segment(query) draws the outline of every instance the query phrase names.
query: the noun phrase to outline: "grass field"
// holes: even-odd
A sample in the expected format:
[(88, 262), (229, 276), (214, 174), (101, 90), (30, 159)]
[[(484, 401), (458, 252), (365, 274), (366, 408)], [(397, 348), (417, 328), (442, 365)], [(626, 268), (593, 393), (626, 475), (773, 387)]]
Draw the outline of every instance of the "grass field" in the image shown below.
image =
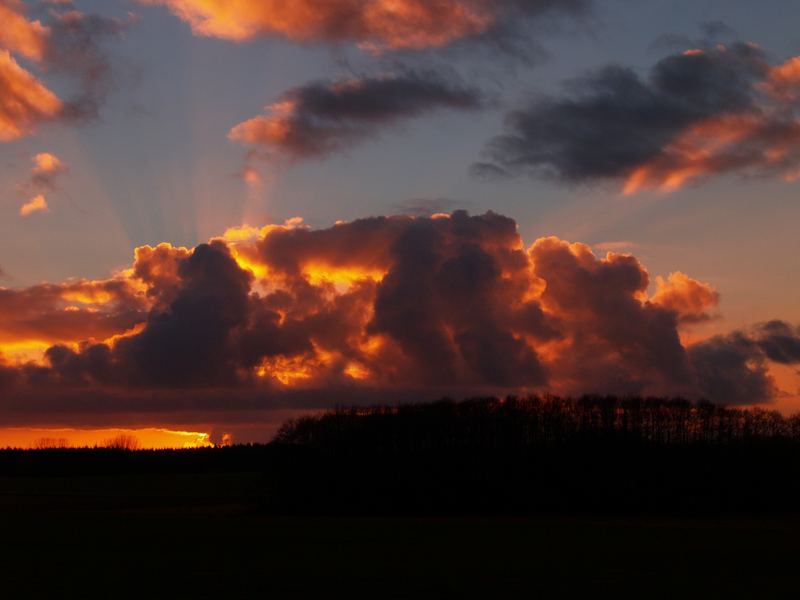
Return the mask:
[(263, 483), (257, 473), (25, 477), (0, 478), (0, 553), (3, 589), (12, 593), (8, 598), (81, 598), (89, 596), (154, 598), (299, 597), (443, 598), (474, 597), (566, 597), (614, 593), (647, 598), (796, 597), (797, 559), (800, 554), (800, 520), (636, 518), (326, 518), (269, 516), (261, 513), (249, 494)]

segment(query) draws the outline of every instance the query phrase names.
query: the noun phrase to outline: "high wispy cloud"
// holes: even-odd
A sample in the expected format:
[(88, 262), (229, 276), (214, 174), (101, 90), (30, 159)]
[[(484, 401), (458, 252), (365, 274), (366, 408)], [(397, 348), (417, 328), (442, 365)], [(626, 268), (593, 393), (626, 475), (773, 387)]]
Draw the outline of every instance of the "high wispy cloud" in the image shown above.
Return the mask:
[(457, 41), (504, 30), (524, 19), (562, 13), (583, 13), (589, 5), (589, 0), (338, 0), (334, 2), (320, 2), (313, 0), (263, 0), (256, 2), (248, 0), (139, 0), (144, 4), (167, 6), (177, 16), (189, 24), (195, 34), (240, 42), (262, 36), (278, 35), (300, 42), (354, 43), (370, 50), (416, 50), (442, 47)]
[(191, 250), (166, 244), (138, 248), (133, 266), (108, 280), (68, 282), (0, 292), (0, 308), (5, 316), (0, 331), (0, 348), (7, 358), (0, 368), (0, 412), (12, 423), (40, 413), (86, 422), (87, 414), (192, 414), (191, 419), (227, 420), (278, 406), (298, 408), (390, 398), (529, 391), (676, 394), (731, 403), (768, 403), (778, 392), (767, 365), (800, 363), (800, 329), (778, 320), (687, 346), (681, 341), (682, 327), (709, 318), (719, 299), (712, 287), (678, 272), (657, 281), (655, 294), (648, 296), (650, 275), (634, 256), (627, 254), (594, 255), (588, 246), (549, 237), (524, 247), (513, 220), (492, 213), (476, 216), (460, 211), (428, 218), (375, 217), (315, 230), (297, 224), (237, 229)]
[(276, 102), (266, 107), (265, 113), (237, 125), (228, 133), (231, 139), (262, 148), (268, 157), (287, 159), (291, 161), (325, 156), (348, 147), (377, 134), (383, 129), (400, 121), (442, 109), (473, 110), (481, 106), (483, 100), (479, 91), (436, 73), (410, 71), (401, 74), (340, 80), (333, 82), (314, 82), (292, 89)]
[(562, 97), (539, 96), (528, 106), (512, 112), (506, 118), (506, 133), (491, 140), (485, 151), (486, 161), (472, 166), (475, 173), (486, 176), (529, 175), (571, 182), (619, 179), (626, 194), (648, 189), (671, 191), (713, 175), (729, 173), (779, 176), (790, 182), (800, 177), (800, 122), (797, 117), (800, 83), (800, 58), (776, 65), (769, 64), (762, 50), (754, 44), (733, 43), (692, 49), (664, 58), (653, 67), (646, 79), (626, 67), (608, 66), (568, 82)]
[[(111, 83), (111, 68), (107, 53), (102, 50), (100, 44), (106, 38), (119, 36), (130, 24), (132, 17), (124, 20), (86, 14), (74, 9), (71, 2), (60, 2), (49, 7), (43, 20), (33, 19), (28, 16), (27, 6), (19, 0), (0, 0), (0, 141), (10, 141), (31, 134), (39, 124), (58, 119), (95, 118)], [(77, 79), (79, 91), (72, 97), (61, 99), (43, 83), (40, 78), (19, 64), (14, 55), (29, 61), (41, 74), (54, 73), (67, 74)]]

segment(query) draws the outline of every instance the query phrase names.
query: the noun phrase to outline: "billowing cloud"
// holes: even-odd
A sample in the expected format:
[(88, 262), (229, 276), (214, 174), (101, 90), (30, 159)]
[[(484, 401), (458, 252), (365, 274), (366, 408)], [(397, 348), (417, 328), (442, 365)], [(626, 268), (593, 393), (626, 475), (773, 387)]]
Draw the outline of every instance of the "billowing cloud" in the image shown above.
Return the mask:
[(401, 75), (342, 80), (335, 82), (315, 82), (292, 89), (278, 101), (266, 107), (266, 113), (235, 126), (229, 133), (230, 139), (263, 147), (269, 155), (294, 160), (323, 156), (344, 148), (376, 134), (383, 128), (399, 121), (444, 108), (466, 110), (475, 109), (481, 106), (481, 96), (478, 91), (430, 72), (408, 72)]
[[(101, 50), (99, 43), (103, 38), (122, 34), (130, 21), (85, 14), (72, 8), (70, 3), (50, 10), (45, 23), (28, 18), (25, 4), (16, 0), (0, 0), (0, 141), (10, 141), (31, 134), (38, 124), (51, 120), (96, 117), (110, 80), (110, 66), (106, 53)], [(15, 60), (14, 55), (22, 56), (44, 73), (53, 72), (68, 74), (79, 78), (80, 92), (69, 100), (62, 100), (39, 79)]]
[(122, 276), (100, 281), (83, 280), (73, 281), (60, 284), (42, 284), (22, 289), (0, 288), (0, 311), (3, 315), (0, 325), (0, 352), (5, 345), (7, 351), (11, 345), (68, 343), (72, 344), (91, 339), (104, 340), (130, 329), (145, 320), (149, 303), (140, 286)]
[[(28, 414), (57, 414), (68, 420), (94, 414), (168, 414), (183, 420), (234, 421), (267, 409), (320, 407), (334, 404), (458, 394), (531, 392), (677, 394), (729, 403), (766, 403), (778, 393), (768, 364), (800, 364), (800, 330), (779, 320), (686, 346), (680, 336), (682, 325), (704, 319), (719, 299), (714, 289), (679, 272), (658, 281), (656, 294), (648, 296), (650, 274), (633, 255), (612, 253), (598, 258), (588, 246), (545, 237), (526, 249), (512, 220), (493, 213), (475, 216), (458, 211), (431, 217), (372, 217), (314, 230), (295, 222), (258, 228), (242, 227), (190, 250), (165, 244), (137, 249), (133, 267), (106, 281), (78, 281), (0, 290), (0, 352), (7, 357), (0, 369), (0, 412), (19, 422)], [(38, 357), (21, 351), (27, 343), (38, 349)]]
[(653, 67), (645, 80), (633, 70), (612, 65), (568, 82), (563, 97), (540, 96), (525, 108), (510, 113), (506, 119), (507, 133), (492, 140), (485, 150), (487, 161), (472, 166), (475, 173), (486, 176), (525, 174), (574, 182), (622, 178), (624, 192), (630, 194), (647, 188), (669, 192), (710, 175), (728, 173), (779, 175), (789, 181), (800, 177), (800, 122), (796, 117), (798, 83), (796, 58), (776, 67), (769, 64), (760, 48), (752, 44), (739, 43), (694, 49), (666, 57)]
[(455, 41), (483, 34), (523, 18), (551, 13), (583, 11), (589, 0), (337, 0), (332, 2), (265, 0), (254, 2), (247, 0), (139, 0), (144, 4), (167, 6), (177, 16), (191, 25), (194, 34), (242, 42), (260, 36), (278, 35), (302, 42), (355, 43), (371, 48), (395, 50), (433, 48), (445, 46)]
[(711, 318), (707, 311), (717, 306), (719, 302), (719, 293), (710, 285), (693, 279), (681, 272), (673, 272), (666, 279), (661, 276), (657, 277), (657, 290), (651, 300), (653, 303), (673, 311), (682, 323), (695, 323), (705, 321)]

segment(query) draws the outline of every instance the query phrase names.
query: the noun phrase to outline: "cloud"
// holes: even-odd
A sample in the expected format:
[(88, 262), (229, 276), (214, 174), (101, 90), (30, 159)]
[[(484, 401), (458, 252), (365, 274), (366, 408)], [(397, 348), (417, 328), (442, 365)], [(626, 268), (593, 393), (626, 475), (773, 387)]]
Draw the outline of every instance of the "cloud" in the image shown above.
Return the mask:
[(665, 280), (662, 276), (657, 277), (657, 290), (651, 300), (653, 303), (673, 311), (682, 323), (696, 323), (706, 321), (711, 318), (706, 311), (717, 306), (719, 302), (719, 293), (708, 284), (697, 281), (680, 272), (673, 272)]
[(658, 281), (656, 294), (648, 296), (650, 274), (633, 255), (612, 253), (598, 258), (588, 246), (549, 237), (525, 247), (513, 220), (490, 212), (476, 217), (457, 210), (449, 215), (373, 217), (314, 230), (295, 222), (261, 228), (239, 228), (190, 250), (165, 244), (137, 249), (132, 267), (105, 281), (81, 280), (14, 290), (0, 288), (0, 351), (7, 357), (0, 367), (0, 413), (11, 422), (40, 421), (43, 415), (72, 422), (158, 414), (182, 422), (246, 422), (262, 412), (278, 408), (307, 409), (341, 404), (451, 395), (527, 392), (677, 394), (729, 403), (768, 403), (778, 392), (769, 372), (769, 363), (800, 364), (800, 329), (777, 320), (687, 346), (681, 342), (681, 327), (705, 318), (719, 298), (710, 286), (678, 272)]
[(788, 365), (800, 364), (800, 327), (793, 327), (787, 323), (775, 320), (758, 325), (749, 331), (738, 331), (725, 335), (717, 336), (689, 347), (689, 354), (697, 376), (698, 385), (705, 394), (711, 397), (726, 397), (730, 403), (752, 403), (754, 399), (768, 400), (778, 392), (774, 381), (768, 371), (768, 361)]
[(639, 244), (635, 242), (624, 240), (614, 240), (612, 241), (601, 242), (593, 245), (594, 248), (605, 251), (613, 251), (630, 250), (638, 248)]
[(19, 65), (7, 50), (0, 49), (0, 141), (11, 141), (30, 134), (39, 123), (55, 119), (62, 113), (64, 103), (38, 79)]
[(443, 108), (465, 110), (480, 108), (482, 102), (481, 94), (476, 90), (448, 80), (432, 72), (407, 72), (399, 75), (342, 80), (334, 82), (314, 82), (290, 90), (278, 101), (266, 107), (265, 114), (246, 121), (234, 127), (229, 134), (230, 139), (262, 147), (269, 156), (295, 160), (323, 157), (353, 145), (364, 139), (377, 134), (381, 129), (401, 121)]
[(68, 166), (54, 154), (47, 152), (41, 152), (32, 157), (34, 165), (31, 171), (30, 186), (51, 190), (56, 188), (56, 179), (61, 175), (69, 171)]
[(49, 212), (49, 206), (44, 196), (40, 194), (32, 198), (20, 207), (19, 214), (23, 217), (27, 217), (34, 213), (43, 212)]
[[(0, 0), (0, 141), (11, 141), (32, 133), (38, 124), (58, 119), (95, 118), (111, 81), (111, 68), (107, 54), (99, 45), (103, 38), (118, 36), (128, 27), (131, 21), (84, 14), (72, 8), (71, 4), (59, 5), (48, 10), (46, 22), (28, 19), (25, 4), (16, 0)], [(40, 72), (68, 74), (79, 79), (80, 93), (66, 101), (60, 98), (32, 73), (19, 65), (12, 54), (27, 58)]]
[(20, 207), (20, 216), (25, 217), (36, 212), (49, 212), (49, 206), (43, 192), (57, 190), (56, 182), (59, 177), (68, 171), (67, 165), (52, 153), (43, 152), (37, 154), (32, 157), (33, 166), (28, 180), (18, 185), (18, 189), (21, 195), (27, 196), (34, 195)]
[(413, 198), (405, 201), (394, 203), (391, 208), (399, 214), (423, 217), (445, 213), (457, 209), (464, 209), (468, 203), (460, 201), (444, 198)]
[(109, 17), (93, 14), (88, 14), (72, 9), (57, 12), (51, 11), (50, 33), (42, 63), (45, 70), (69, 75), (78, 79), (80, 91), (65, 104), (62, 116), (68, 119), (93, 119), (98, 117), (100, 109), (114, 82), (114, 71), (109, 52), (102, 45), (104, 40), (121, 37), (136, 21), (136, 16), (130, 13), (124, 18)]
[(123, 276), (106, 280), (80, 280), (57, 284), (41, 284), (21, 289), (0, 288), (0, 311), (4, 316), (0, 326), (0, 351), (4, 346), (37, 343), (49, 345), (57, 343), (73, 344), (88, 339), (104, 340), (128, 330), (145, 320), (149, 303), (140, 289)]
[(341, 0), (334, 2), (264, 0), (257, 2), (242, 0), (139, 0), (144, 4), (167, 6), (177, 17), (190, 24), (195, 34), (240, 42), (263, 36), (279, 35), (300, 42), (355, 43), (372, 50), (416, 50), (446, 46), (456, 41), (483, 35), (505, 27), (522, 19), (539, 17), (550, 14), (583, 12), (589, 4), (588, 0)]
[(1, 0), (0, 6), (0, 46), (34, 61), (41, 61), (46, 51), (47, 44), (46, 39), (49, 33), (49, 28), (45, 27), (40, 21), (29, 21), (25, 15), (25, 6), (20, 0)]
[(506, 133), (491, 140), (485, 150), (485, 161), (472, 166), (476, 175), (509, 176), (524, 174), (570, 182), (584, 182), (608, 179), (623, 181), (623, 191), (628, 194), (650, 189), (668, 192), (716, 174), (733, 173), (780, 176), (789, 181), (800, 177), (800, 122), (794, 116), (800, 80), (796, 75), (797, 58), (776, 66), (769, 65), (761, 49), (753, 44), (734, 43), (693, 49), (661, 59), (644, 79), (631, 69), (610, 65), (567, 83), (562, 97), (539, 96), (526, 107), (507, 114)]

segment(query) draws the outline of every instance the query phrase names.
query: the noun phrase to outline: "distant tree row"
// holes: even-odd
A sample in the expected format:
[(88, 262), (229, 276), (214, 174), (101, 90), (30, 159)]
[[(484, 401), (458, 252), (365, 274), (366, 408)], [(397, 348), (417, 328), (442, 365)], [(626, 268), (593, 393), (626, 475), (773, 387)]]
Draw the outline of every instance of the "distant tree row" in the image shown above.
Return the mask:
[(695, 403), (682, 399), (600, 396), (585, 396), (575, 399), (550, 396), (510, 397), (504, 399), (484, 398), (456, 402), (446, 399), (434, 403), (384, 407), (334, 409), (321, 415), (305, 416), (290, 421), (283, 425), (273, 440), (277, 443), (321, 448), (368, 447), (375, 451), (394, 452), (440, 450), (470, 448), (486, 450), (560, 444), (591, 439), (637, 441), (661, 445), (679, 445), (698, 444), (719, 445), (750, 440), (779, 439), (800, 441), (800, 415), (786, 417), (777, 411), (760, 408), (731, 408), (705, 402)]

